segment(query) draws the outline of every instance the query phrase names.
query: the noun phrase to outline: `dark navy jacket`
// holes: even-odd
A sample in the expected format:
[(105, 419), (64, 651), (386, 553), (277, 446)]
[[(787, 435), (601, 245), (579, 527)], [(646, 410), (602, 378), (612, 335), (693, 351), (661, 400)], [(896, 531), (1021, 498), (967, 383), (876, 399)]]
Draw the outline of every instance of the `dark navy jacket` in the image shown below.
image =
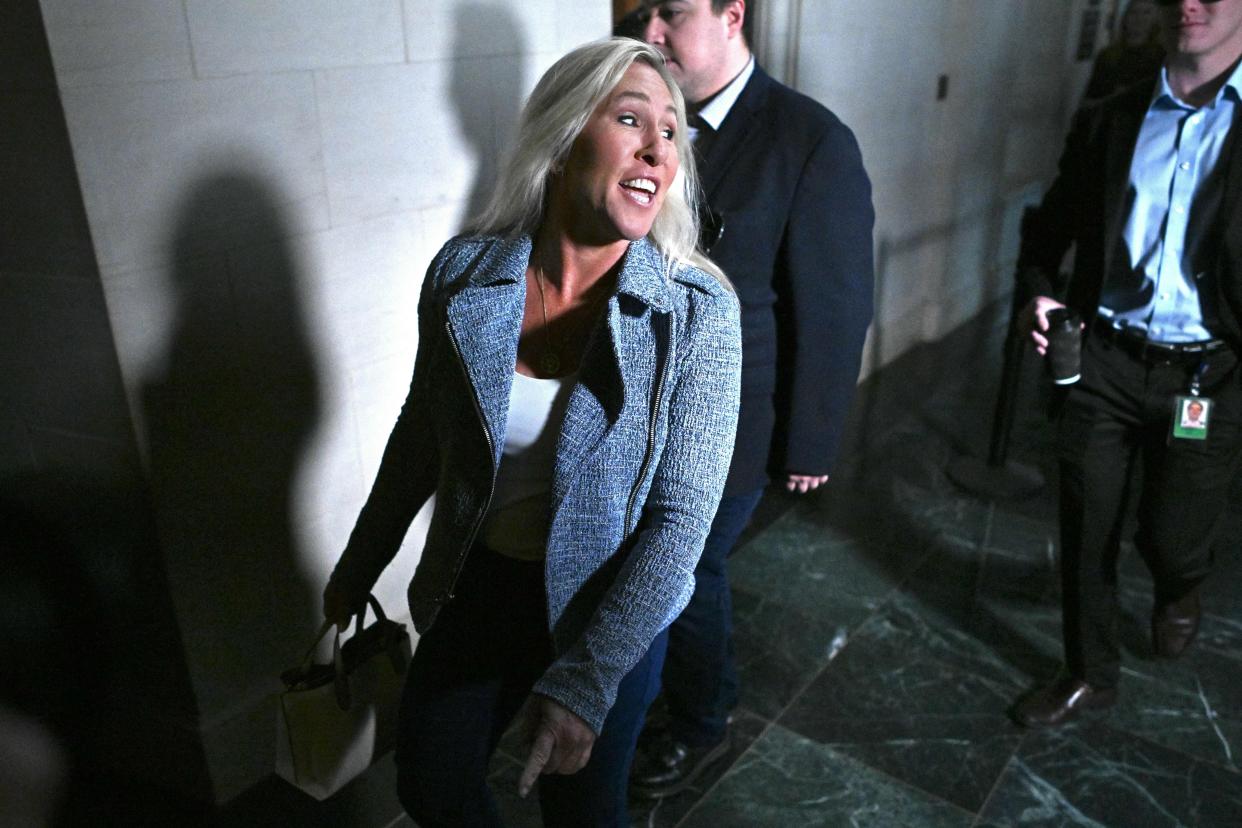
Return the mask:
[(700, 174), (708, 204), (724, 221), (724, 234), (709, 253), (733, 282), (742, 307), (743, 353), (742, 403), (737, 440), (726, 493), (736, 494), (763, 486), (769, 473), (827, 474), (832, 472), (858, 376), (862, 349), (873, 312), (873, 211), (870, 185), (853, 132), (823, 106), (777, 82), (757, 67), (711, 143)]

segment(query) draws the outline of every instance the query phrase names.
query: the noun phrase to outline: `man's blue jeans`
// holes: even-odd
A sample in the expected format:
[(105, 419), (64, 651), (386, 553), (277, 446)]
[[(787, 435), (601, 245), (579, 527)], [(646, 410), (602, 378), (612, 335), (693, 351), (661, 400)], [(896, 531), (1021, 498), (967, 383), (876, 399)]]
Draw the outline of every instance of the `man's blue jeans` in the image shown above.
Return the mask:
[[(449, 826), (504, 826), (487, 781), (488, 762), (499, 741), (553, 656), (547, 624), (542, 562), (516, 561), (478, 546), (471, 551), (457, 585), (455, 598), (443, 608), (434, 625), (418, 642), (403, 694), (396, 754), (399, 798), (407, 811), (422, 828)], [(545, 825), (577, 828), (627, 826), (626, 793), (629, 770), (641, 725), (658, 690), (667, 632), (662, 632), (619, 686), (617, 698), (594, 745), (587, 765), (575, 775), (542, 775), (537, 789)]]
[(726, 562), (762, 496), (763, 489), (723, 498), (715, 516), (701, 559), (695, 570), (696, 588), (690, 603), (669, 629), (667, 653), (662, 674), (664, 693), (670, 715), (670, 731), (674, 738), (692, 746), (714, 745), (724, 738), (729, 713), (738, 703), (738, 684), (732, 639), (733, 626), (731, 597)]

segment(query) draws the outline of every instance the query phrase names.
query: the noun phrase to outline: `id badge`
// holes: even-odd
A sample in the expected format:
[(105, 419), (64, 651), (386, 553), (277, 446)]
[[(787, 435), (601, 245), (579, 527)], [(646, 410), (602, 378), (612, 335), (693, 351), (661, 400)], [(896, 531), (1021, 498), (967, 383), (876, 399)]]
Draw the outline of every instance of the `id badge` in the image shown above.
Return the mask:
[(1171, 438), (1176, 439), (1203, 441), (1207, 439), (1213, 403), (1211, 399), (1193, 395), (1179, 395), (1174, 397)]

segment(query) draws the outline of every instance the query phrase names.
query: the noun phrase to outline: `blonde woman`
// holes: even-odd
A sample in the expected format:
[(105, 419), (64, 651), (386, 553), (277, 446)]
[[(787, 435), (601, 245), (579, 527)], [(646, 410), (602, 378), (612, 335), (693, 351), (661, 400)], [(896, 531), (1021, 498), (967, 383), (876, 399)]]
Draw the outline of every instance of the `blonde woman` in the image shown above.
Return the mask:
[(406, 682), (397, 753), (399, 795), (420, 826), (502, 824), (486, 780), (487, 762), (502, 733), (524, 704), (533, 744), (518, 787), (524, 796), (537, 778), (545, 825), (626, 825), (626, 781), (637, 735), (658, 686), (667, 628), (692, 594), (693, 571), (723, 488), (736, 422), (740, 360), (739, 310), (721, 272), (696, 252), (695, 177), (686, 135), (684, 103), (658, 52), (634, 40), (616, 39), (583, 46), (560, 60), (541, 79), (523, 112), (517, 142), (490, 204), (468, 235), (449, 241), (430, 265), (419, 306), (420, 340), (410, 392), (391, 436), (371, 493), (324, 594), (326, 617), (345, 624), (397, 550), (415, 513), (434, 491), (437, 505), (408, 599), (421, 638)]

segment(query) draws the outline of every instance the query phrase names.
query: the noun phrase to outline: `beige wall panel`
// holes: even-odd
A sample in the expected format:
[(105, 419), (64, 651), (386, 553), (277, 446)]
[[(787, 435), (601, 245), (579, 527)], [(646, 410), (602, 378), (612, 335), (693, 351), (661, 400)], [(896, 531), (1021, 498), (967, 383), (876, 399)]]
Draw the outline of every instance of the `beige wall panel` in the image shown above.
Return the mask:
[(184, 0), (198, 74), (204, 77), (403, 62), (405, 55), (400, 0), (238, 0)]
[[(325, 225), (326, 209), (315, 103), (310, 75), (281, 74), (268, 77), (126, 85), (64, 90), (64, 105), (99, 264), (106, 269), (152, 263), (186, 252), (172, 249), (186, 242), (210, 248), (246, 240), (265, 228), (296, 234)], [(263, 209), (272, 201), (285, 214), (278, 229), (256, 220), (254, 203), (210, 204), (201, 202), (205, 190), (213, 191), (221, 178), (246, 178), (264, 192)], [(196, 219), (193, 228), (184, 227), (189, 218)]]
[(193, 58), (182, 0), (41, 0), (44, 22), (59, 84), (63, 87), (185, 79), (193, 77)]

